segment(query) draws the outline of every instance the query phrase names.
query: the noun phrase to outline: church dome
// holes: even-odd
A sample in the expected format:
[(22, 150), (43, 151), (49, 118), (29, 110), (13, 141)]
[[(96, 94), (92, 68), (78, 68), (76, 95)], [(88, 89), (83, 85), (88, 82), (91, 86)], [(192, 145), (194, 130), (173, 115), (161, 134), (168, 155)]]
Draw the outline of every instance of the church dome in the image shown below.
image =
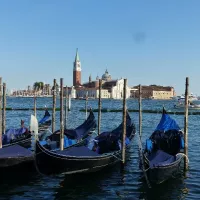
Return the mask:
[(102, 76), (102, 80), (111, 80), (111, 75), (108, 73), (107, 68), (105, 72)]

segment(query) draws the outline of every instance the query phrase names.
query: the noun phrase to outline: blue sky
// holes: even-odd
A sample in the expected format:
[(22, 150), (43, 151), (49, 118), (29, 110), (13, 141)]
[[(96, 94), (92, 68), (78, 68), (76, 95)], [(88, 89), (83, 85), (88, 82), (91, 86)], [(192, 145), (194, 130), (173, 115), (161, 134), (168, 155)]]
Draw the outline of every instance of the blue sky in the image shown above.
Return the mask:
[(200, 11), (200, 0), (150, 0), (70, 0), (0, 0), (0, 73), (9, 88), (24, 88), (28, 85), (32, 85), (36, 81), (44, 81), (47, 83), (52, 83), (54, 78), (64, 78), (64, 83), (68, 85), (72, 85), (72, 71), (76, 48), (79, 48), (79, 53), (82, 65), (82, 78), (83, 82), (88, 80), (88, 77), (91, 73), (93, 80), (97, 75), (101, 76), (107, 68), (113, 78), (127, 78), (129, 86), (140, 84), (152, 84), (169, 85), (174, 86), (176, 90), (179, 94), (184, 92), (185, 82), (185, 77), (190, 76), (190, 91), (194, 93), (200, 94), (199, 84), (200, 76)]

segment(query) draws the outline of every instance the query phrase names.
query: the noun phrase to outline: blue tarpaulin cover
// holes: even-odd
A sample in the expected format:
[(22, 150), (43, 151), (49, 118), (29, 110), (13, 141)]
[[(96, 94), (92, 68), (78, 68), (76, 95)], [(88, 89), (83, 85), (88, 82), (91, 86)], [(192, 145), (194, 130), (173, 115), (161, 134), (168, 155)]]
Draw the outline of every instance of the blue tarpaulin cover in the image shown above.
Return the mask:
[(14, 145), (0, 149), (0, 158), (8, 158), (13, 157), (11, 158), (18, 157), (29, 157), (33, 155), (31, 151), (25, 148), (18, 145)]
[(153, 150), (159, 149), (164, 151), (172, 155), (175, 155), (178, 151), (179, 153), (180, 149), (184, 148), (184, 145), (183, 134), (179, 126), (174, 119), (171, 118), (167, 113), (163, 107), (163, 113), (160, 121), (154, 132), (152, 134), (149, 139), (146, 140), (146, 151), (150, 153)]
[(64, 148), (66, 148), (74, 144), (76, 144), (76, 140), (70, 139), (66, 137), (68, 136), (64, 135)]
[(24, 127), (17, 129), (10, 129), (6, 130), (6, 133), (2, 135), (2, 141), (3, 145), (10, 143), (11, 139), (15, 139), (20, 136), (27, 132), (27, 129)]
[(148, 158), (150, 164), (150, 168), (156, 167), (169, 165), (169, 164), (173, 163), (176, 159), (176, 157), (169, 154), (161, 150), (158, 150), (158, 151), (151, 153)]
[(172, 119), (165, 111), (162, 115), (162, 117), (160, 121), (160, 122), (155, 130), (155, 131), (159, 130), (160, 131), (165, 131), (163, 132), (170, 130), (175, 130), (179, 131), (180, 129), (180, 128), (174, 119)]
[(46, 110), (45, 113), (44, 117), (39, 121), (39, 124), (41, 124), (45, 122), (49, 119), (50, 115), (51, 114), (47, 111), (49, 110)]

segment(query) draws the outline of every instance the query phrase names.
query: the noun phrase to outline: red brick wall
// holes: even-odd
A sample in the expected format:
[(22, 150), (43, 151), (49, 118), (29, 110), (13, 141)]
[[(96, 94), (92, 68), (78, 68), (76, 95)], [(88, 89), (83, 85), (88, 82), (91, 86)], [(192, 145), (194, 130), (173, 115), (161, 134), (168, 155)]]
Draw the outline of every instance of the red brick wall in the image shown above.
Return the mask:
[(81, 85), (81, 71), (73, 71), (73, 86), (76, 86)]

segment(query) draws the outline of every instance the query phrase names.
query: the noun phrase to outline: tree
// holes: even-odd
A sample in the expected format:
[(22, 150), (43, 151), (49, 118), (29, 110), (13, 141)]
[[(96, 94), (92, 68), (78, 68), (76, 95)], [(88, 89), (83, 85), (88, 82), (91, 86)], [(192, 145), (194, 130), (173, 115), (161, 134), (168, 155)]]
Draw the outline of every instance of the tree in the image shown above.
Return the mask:
[(44, 83), (42, 82), (35, 82), (33, 85), (34, 90), (42, 90), (44, 87)]
[[(56, 89), (55, 87), (56, 91), (55, 89), (57, 95), (59, 91), (59, 86), (56, 82)], [(53, 85), (51, 91), (52, 89), (52, 94), (54, 90), (54, 87)]]

